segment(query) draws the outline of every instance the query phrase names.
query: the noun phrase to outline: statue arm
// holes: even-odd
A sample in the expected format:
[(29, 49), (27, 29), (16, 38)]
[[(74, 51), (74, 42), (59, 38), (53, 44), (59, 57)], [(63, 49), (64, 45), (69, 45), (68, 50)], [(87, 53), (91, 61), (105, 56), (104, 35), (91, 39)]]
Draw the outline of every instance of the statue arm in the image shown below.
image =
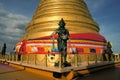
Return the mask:
[(52, 36), (58, 33), (58, 30), (56, 30), (49, 36), (54, 37)]

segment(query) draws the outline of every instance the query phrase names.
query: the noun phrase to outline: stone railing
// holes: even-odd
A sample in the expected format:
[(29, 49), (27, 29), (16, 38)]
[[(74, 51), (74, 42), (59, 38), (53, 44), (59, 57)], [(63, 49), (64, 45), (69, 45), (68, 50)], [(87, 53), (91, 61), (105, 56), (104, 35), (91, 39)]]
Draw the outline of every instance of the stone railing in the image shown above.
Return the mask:
[[(19, 64), (25, 65), (29, 65), (34, 66), (32, 65), (39, 66), (50, 67), (54, 67), (63, 68), (63, 59), (61, 55), (59, 54), (20, 54), (22, 55), (18, 54), (12, 53), (11, 54), (7, 54), (4, 56), (0, 56), (0, 60), (6, 61), (9, 62), (13, 62)], [(74, 67), (83, 66), (81, 65), (87, 66), (94, 65), (102, 63), (116, 62), (120, 61), (120, 54), (110, 54), (112, 55), (104, 54), (68, 54), (67, 57), (67, 62), (66, 66), (70, 66)]]

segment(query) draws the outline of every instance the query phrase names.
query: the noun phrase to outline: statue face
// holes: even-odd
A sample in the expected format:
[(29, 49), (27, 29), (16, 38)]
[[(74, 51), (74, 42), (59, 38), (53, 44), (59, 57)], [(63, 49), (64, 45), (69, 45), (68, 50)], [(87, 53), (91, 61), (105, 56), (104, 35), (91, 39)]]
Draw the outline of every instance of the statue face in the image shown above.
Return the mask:
[(65, 28), (64, 25), (65, 24), (61, 24), (60, 23), (59, 28)]

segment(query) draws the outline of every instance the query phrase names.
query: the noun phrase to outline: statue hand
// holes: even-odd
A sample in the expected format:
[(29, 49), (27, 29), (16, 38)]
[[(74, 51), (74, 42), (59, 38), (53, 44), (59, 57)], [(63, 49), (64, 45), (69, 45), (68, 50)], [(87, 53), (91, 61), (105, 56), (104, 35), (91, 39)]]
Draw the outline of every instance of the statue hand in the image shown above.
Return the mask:
[(52, 35), (50, 35), (50, 39), (54, 39), (54, 36)]

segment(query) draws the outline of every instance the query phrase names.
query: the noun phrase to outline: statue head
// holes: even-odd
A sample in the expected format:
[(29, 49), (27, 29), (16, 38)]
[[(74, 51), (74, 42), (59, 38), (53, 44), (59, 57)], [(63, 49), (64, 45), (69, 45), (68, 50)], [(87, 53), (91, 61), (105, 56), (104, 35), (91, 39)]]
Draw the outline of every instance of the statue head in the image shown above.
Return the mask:
[(63, 17), (59, 22), (58, 26), (59, 24), (59, 28), (65, 28), (64, 25), (65, 27), (65, 23), (63, 19)]
[(111, 48), (112, 46), (110, 41), (107, 42), (107, 47)]

